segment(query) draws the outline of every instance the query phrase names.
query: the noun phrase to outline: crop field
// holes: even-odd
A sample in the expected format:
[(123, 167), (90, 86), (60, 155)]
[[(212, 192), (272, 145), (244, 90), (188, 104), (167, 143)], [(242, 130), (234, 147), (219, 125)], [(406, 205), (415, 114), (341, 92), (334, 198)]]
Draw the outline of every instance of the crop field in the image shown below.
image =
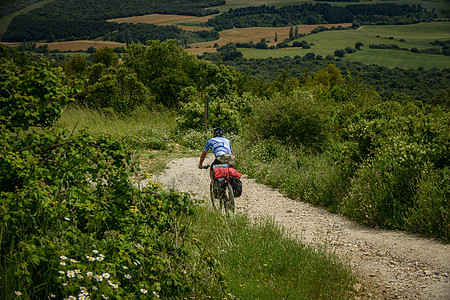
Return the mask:
[(365, 45), (360, 49), (362, 50), (352, 54), (346, 54), (345, 59), (362, 62), (366, 64), (377, 64), (389, 67), (393, 67), (398, 66), (415, 68), (422, 66), (425, 68), (444, 68), (450, 66), (450, 57), (442, 55), (433, 55), (417, 54), (406, 51), (394, 50), (381, 50), (369, 49), (369, 44), (395, 44), (402, 48), (415, 48), (419, 49), (436, 48), (442, 47), (430, 45), (430, 42), (437, 40), (445, 41), (450, 39), (450, 22), (438, 22), (434, 23), (424, 23), (408, 25), (376, 26), (364, 26), (356, 30), (328, 31), (313, 34), (297, 40), (304, 40), (313, 45), (310, 49), (291, 48), (271, 50), (249, 49), (238, 49), (243, 53), (245, 58), (256, 58), (281, 57), (288, 56), (293, 57), (297, 55), (303, 56), (307, 53), (313, 53), (324, 57), (328, 55), (333, 55), (335, 50), (344, 49), (347, 47), (354, 47), (357, 42), (361, 42)]
[(55, 42), (51, 43), (37, 43), (37, 47), (47, 44), (49, 46), (49, 50), (53, 50), (57, 49), (63, 51), (86, 51), (89, 47), (93, 47), (97, 49), (101, 48), (105, 46), (112, 47), (121, 47), (126, 45), (124, 44), (115, 42), (107, 41), (84, 40), (80, 40), (76, 41)]
[[(216, 42), (220, 47), (231, 42), (236, 43), (236, 42), (240, 43), (253, 41), (255, 43), (259, 42), (260, 40), (264, 38), (269, 46), (277, 44), (274, 40), (277, 33), (278, 43), (289, 37), (290, 27), (254, 27), (252, 28), (239, 28), (221, 31), (219, 40), (207, 42), (192, 44), (190, 49), (186, 50), (192, 54), (202, 54), (205, 52), (213, 52), (217, 51), (212, 47)], [(298, 30), (299, 34), (307, 34), (320, 25), (299, 25)], [(352, 26), (350, 23), (345, 23), (341, 24), (326, 24), (325, 27), (330, 28), (334, 26), (336, 27), (340, 25), (344, 27)]]
[(158, 14), (149, 14), (151, 15), (136, 16), (132, 17), (112, 19), (106, 20), (110, 22), (125, 23), (141, 23), (158, 25), (160, 26), (175, 25), (185, 30), (189, 30), (193, 31), (198, 30), (211, 30), (214, 28), (206, 27), (201, 27), (200, 24), (207, 21), (214, 16), (199, 17), (187, 16), (180, 15)]

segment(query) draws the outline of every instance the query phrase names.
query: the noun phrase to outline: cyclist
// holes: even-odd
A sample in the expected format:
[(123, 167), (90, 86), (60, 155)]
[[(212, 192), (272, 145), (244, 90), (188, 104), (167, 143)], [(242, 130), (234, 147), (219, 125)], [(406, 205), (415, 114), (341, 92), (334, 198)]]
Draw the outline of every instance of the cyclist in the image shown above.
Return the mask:
[(214, 181), (213, 166), (219, 164), (226, 164), (233, 165), (235, 158), (230, 141), (223, 137), (225, 131), (220, 127), (218, 127), (213, 130), (213, 138), (208, 140), (201, 155), (200, 160), (198, 167), (199, 169), (203, 169), (203, 163), (209, 150), (212, 150), (215, 156), (215, 159), (211, 165), (211, 169), (210, 176), (212, 181)]

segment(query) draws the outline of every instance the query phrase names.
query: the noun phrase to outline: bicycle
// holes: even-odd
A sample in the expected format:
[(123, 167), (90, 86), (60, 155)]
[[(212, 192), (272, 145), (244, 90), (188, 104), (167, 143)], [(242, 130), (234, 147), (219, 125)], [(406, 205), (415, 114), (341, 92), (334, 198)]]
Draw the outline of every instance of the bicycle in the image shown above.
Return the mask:
[[(217, 210), (218, 208), (221, 212), (223, 208), (224, 212), (235, 212), (235, 202), (233, 189), (231, 184), (229, 180), (224, 177), (215, 180), (210, 182), (210, 196), (213, 208)], [(208, 164), (208, 165), (204, 166), (204, 170), (212, 167)]]

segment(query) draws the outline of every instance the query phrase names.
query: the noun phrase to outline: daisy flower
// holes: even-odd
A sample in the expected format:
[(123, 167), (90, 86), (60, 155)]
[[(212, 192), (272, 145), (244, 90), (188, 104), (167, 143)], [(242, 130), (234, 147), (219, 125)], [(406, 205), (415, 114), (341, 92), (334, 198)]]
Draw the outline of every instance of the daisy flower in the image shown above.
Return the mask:
[(61, 284), (64, 286), (67, 286), (68, 284), (69, 283), (65, 282)]
[(147, 289), (140, 289), (140, 291), (144, 294), (146, 294), (148, 292)]
[(109, 299), (109, 297), (104, 295), (105, 294), (102, 294), (102, 298), (105, 299)]
[(100, 275), (95, 275), (94, 278), (98, 281), (102, 281), (103, 279), (104, 278)]
[(70, 297), (67, 299), (72, 300), (76, 300), (76, 297), (72, 296), (68, 296)]
[(95, 286), (92, 286), (93, 291), (94, 290), (98, 290), (99, 289)]
[(122, 266), (123, 269), (128, 269), (128, 267), (126, 266)]
[(67, 264), (64, 262), (60, 262), (60, 265), (65, 266)]
[(56, 295), (54, 294), (50, 294), (50, 298), (56, 298)]
[(93, 257), (87, 256), (88, 260), (91, 261), (91, 262), (97, 260)]
[(82, 274), (77, 274), (77, 278), (79, 279), (83, 279), (84, 278)]
[(16, 291), (14, 292), (16, 296), (20, 296), (23, 294), (19, 291)]
[(107, 279), (111, 276), (110, 275), (109, 273), (103, 273), (102, 276), (103, 277), (106, 279)]
[(99, 261), (101, 261), (105, 258), (101, 256), (100, 256), (96, 258), (98, 262)]
[(65, 272), (60, 270), (59, 272), (61, 275), (65, 275)]
[(93, 275), (93, 272), (87, 272), (86, 275), (86, 276), (89, 280)]
[(67, 258), (67, 257), (63, 255), (59, 257), (61, 258), (59, 259), (66, 260)]
[(98, 253), (100, 251), (96, 250), (91, 251), (94, 253)]
[(131, 275), (129, 274), (127, 274), (123, 276), (127, 279), (131, 279)]
[(68, 271), (67, 272), (67, 277), (72, 278), (75, 276), (75, 272), (71, 270), (70, 270)]

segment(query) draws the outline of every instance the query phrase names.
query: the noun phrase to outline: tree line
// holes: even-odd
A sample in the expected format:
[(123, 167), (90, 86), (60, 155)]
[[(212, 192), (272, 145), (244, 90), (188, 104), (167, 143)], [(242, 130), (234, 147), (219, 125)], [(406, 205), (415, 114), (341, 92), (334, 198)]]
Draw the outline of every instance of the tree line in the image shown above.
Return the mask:
[(349, 5), (341, 7), (323, 3), (316, 4), (306, 4), (285, 6), (278, 8), (266, 5), (232, 9), (211, 19), (206, 22), (206, 26), (214, 27), (218, 31), (227, 29), (251, 27), (282, 27), (300, 24), (349, 23), (354, 22), (360, 24), (407, 24), (430, 20), (436, 18), (436, 14), (428, 11), (420, 6), (400, 5), (388, 3), (378, 4), (361, 4)]
[(173, 26), (157, 26), (150, 24), (121, 24), (104, 21), (107, 19), (157, 13), (166, 14), (179, 14), (201, 16), (218, 13), (217, 10), (206, 9), (207, 7), (224, 4), (224, 1), (216, 0), (196, 0), (187, 2), (183, 1), (145, 1), (141, 0), (125, 1), (90, 1), (86, 0), (78, 1), (66, 1), (56, 0), (26, 14), (19, 15), (12, 20), (2, 40), (6, 42), (38, 41), (47, 40), (51, 43), (55, 40), (94, 39), (108, 34), (108, 39), (120, 42), (131, 40), (135, 42), (144, 42), (150, 40), (157, 39), (161, 36), (161, 40), (170, 39), (186, 40), (190, 43), (209, 40), (218, 38), (218, 34), (201, 31), (190, 33), (179, 30)]
[(422, 68), (414, 69), (391, 68), (374, 65), (366, 65), (362, 63), (342, 60), (331, 55), (324, 57), (310, 53), (302, 56), (260, 59), (248, 59), (242, 58), (242, 53), (229, 45), (218, 50), (217, 54), (213, 55), (205, 53), (201, 58), (236, 67), (237, 70), (268, 84), (278, 79), (282, 76), (286, 76), (287, 80), (291, 78), (305, 78), (310, 73), (319, 71), (331, 63), (335, 64), (343, 75), (352, 75), (362, 84), (367, 87), (373, 87), (384, 99), (390, 99), (394, 96), (399, 99), (410, 98), (418, 100), (428, 104), (439, 104), (450, 109), (450, 69), (436, 69), (426, 70)]
[(17, 11), (28, 6), (37, 2), (42, 1), (40, 0), (4, 0), (0, 2), (0, 18)]

